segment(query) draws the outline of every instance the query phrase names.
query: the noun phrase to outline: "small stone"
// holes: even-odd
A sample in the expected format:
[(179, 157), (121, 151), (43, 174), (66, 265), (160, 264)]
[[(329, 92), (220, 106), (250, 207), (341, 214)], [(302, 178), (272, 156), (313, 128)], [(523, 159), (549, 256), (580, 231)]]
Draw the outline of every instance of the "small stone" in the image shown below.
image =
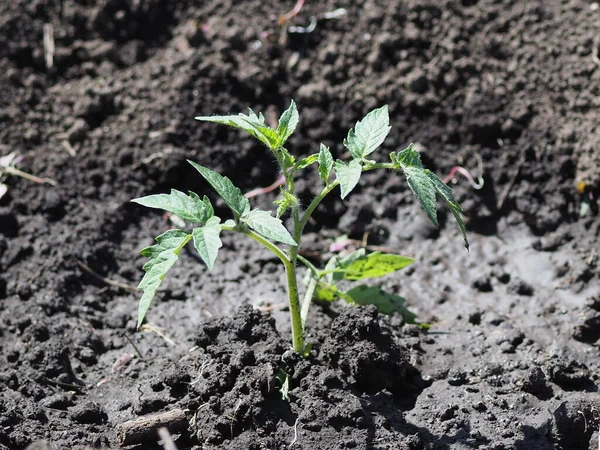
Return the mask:
[(485, 314), (485, 322), (492, 325), (497, 326), (499, 325), (505, 321), (505, 319), (501, 317), (496, 313), (492, 311), (490, 311)]
[(535, 395), (543, 393), (547, 388), (546, 379), (545, 375), (539, 367), (535, 367), (529, 371), (525, 377), (522, 384), (522, 390)]
[(515, 280), (510, 287), (511, 290), (515, 293), (519, 295), (528, 296), (532, 296), (534, 292), (534, 288), (528, 283), (522, 280)]
[(86, 402), (72, 408), (69, 412), (71, 419), (80, 424), (100, 424), (104, 423), (108, 420), (108, 416), (102, 407), (98, 404), (94, 402)]
[(478, 402), (472, 405), (472, 408), (477, 411), (479, 412), (483, 412), (487, 410), (487, 406), (481, 401)]
[(419, 94), (423, 94), (428, 90), (429, 86), (429, 82), (425, 74), (422, 70), (416, 69), (407, 76), (406, 80), (409, 87), (412, 92)]
[(458, 410), (458, 406), (456, 405), (452, 405), (445, 409), (440, 416), (440, 420), (442, 421), (446, 421), (451, 419), (455, 417), (456, 413)]
[(78, 359), (85, 363), (92, 364), (98, 361), (95, 353), (94, 350), (88, 347), (83, 347), (81, 348), (80, 348), (77, 355)]
[(479, 277), (473, 282), (473, 287), (479, 291), (480, 292), (489, 292), (493, 291), (493, 288), (491, 282), (490, 277), (486, 275), (483, 275)]
[(469, 323), (473, 324), (474, 325), (478, 325), (481, 323), (482, 313), (478, 311), (479, 312), (472, 313), (470, 314), (468, 319)]
[(447, 380), (450, 385), (455, 386), (460, 386), (466, 384), (468, 381), (468, 377), (467, 373), (459, 370), (452, 370), (448, 375), (448, 376)]
[(80, 118), (75, 120), (74, 124), (71, 127), (66, 133), (66, 137), (70, 144), (74, 144), (83, 141), (87, 135), (89, 128), (85, 120)]
[(74, 404), (73, 399), (74, 394), (70, 393), (64, 393), (60, 392), (45, 398), (41, 401), (41, 405), (44, 407), (61, 410), (66, 410)]

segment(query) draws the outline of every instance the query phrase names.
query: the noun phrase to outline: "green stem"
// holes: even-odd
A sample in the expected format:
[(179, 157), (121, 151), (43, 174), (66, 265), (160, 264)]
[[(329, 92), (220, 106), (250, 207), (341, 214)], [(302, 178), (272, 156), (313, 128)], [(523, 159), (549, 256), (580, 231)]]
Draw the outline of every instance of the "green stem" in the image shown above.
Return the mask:
[[(283, 251), (279, 247), (257, 233), (250, 230), (247, 229), (243, 230), (237, 230), (253, 239), (275, 254), (282, 262), (285, 265), (290, 263), (290, 261)], [(230, 227), (222, 227), (222, 229), (227, 229)]]
[(301, 354), (304, 350), (304, 346), (303, 329), (301, 317), (301, 312), (295, 266), (288, 256), (277, 246), (258, 234), (250, 230), (243, 230), (241, 232), (252, 238), (271, 251), (281, 260), (284, 265), (286, 274), (288, 290), (288, 297), (290, 308), (290, 315), (292, 327), (292, 342), (294, 351)]
[(299, 254), (297, 257), (298, 261), (299, 261), (305, 265), (313, 274), (317, 279), (321, 276), (321, 272), (308, 260)]
[(367, 163), (363, 166), (362, 170), (363, 172), (378, 169), (397, 169), (397, 167), (392, 163)]
[(303, 299), (301, 313), (301, 320), (303, 331), (304, 329), (308, 314), (314, 293), (315, 290), (318, 283), (318, 278), (311, 278), (309, 283), (307, 286), (305, 294)]
[(307, 209), (304, 213), (302, 218), (299, 224), (298, 230), (298, 234), (301, 236), (304, 229), (310, 217), (314, 211), (325, 197), (336, 187), (340, 184), (337, 180), (332, 183), (326, 186), (313, 200)]

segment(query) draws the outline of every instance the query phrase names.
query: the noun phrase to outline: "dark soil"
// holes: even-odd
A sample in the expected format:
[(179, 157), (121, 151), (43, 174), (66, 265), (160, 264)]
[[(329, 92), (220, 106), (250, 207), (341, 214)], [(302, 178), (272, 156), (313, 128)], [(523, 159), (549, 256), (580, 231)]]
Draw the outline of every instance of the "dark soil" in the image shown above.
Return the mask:
[[(5, 180), (10, 189), (0, 202), (0, 449), (97, 447), (118, 448), (114, 427), (132, 418), (181, 407), (188, 415), (191, 427), (177, 439), (178, 449), (543, 449), (586, 450), (598, 447), (600, 302), (598, 281), (600, 166), (600, 10), (596, 2), (580, 0), (414, 0), (307, 3), (291, 24), (304, 27), (317, 20), (311, 34), (280, 31), (274, 18), (292, 8), (294, 2), (155, 0), (14, 0), (0, 3), (0, 157), (16, 150), (24, 158), (18, 168), (56, 181), (57, 186), (37, 184), (14, 176)], [(339, 157), (345, 157), (342, 141), (348, 129), (370, 109), (388, 103), (393, 129), (378, 157), (416, 142), (427, 166), (443, 176), (459, 163), (476, 174), (481, 157), (485, 187), (477, 192), (461, 178), (454, 189), (465, 210), (472, 246), (467, 254), (451, 217), (441, 210), (441, 230), (433, 230), (400, 176), (370, 173), (347, 201), (331, 198), (317, 211), (304, 248), (326, 257), (331, 240), (342, 233), (416, 257), (411, 269), (383, 278), (383, 288), (408, 298), (408, 306), (432, 326), (428, 333), (368, 308), (314, 307), (309, 318), (309, 338), (316, 346), (307, 361), (289, 354), (288, 312), (276, 307), (285, 302), (284, 276), (274, 257), (252, 243), (228, 234), (212, 274), (189, 252), (169, 274), (147, 317), (154, 330), (135, 332), (138, 293), (131, 290), (142, 278), (140, 250), (171, 225), (165, 215), (129, 203), (130, 198), (175, 188), (213, 194), (186, 162), (187, 157), (227, 175), (245, 191), (270, 184), (278, 177), (272, 160), (258, 144), (227, 128), (194, 122), (194, 115), (243, 111), (248, 105), (272, 118), (286, 107), (292, 97), (298, 102), (302, 123), (288, 146), (297, 155), (312, 153), (322, 141)], [(45, 67), (43, 24), (53, 24), (55, 45), (54, 67)], [(280, 366), (292, 373), (289, 401), (282, 400), (275, 378)], [(299, 185), (305, 202), (319, 178), (313, 173)], [(267, 210), (274, 196), (256, 197), (255, 204)], [(338, 7), (346, 12), (335, 20), (323, 17)], [(163, 448), (154, 440), (136, 448)], [(121, 285), (108, 284), (86, 268)], [(272, 305), (272, 315), (256, 310)]]

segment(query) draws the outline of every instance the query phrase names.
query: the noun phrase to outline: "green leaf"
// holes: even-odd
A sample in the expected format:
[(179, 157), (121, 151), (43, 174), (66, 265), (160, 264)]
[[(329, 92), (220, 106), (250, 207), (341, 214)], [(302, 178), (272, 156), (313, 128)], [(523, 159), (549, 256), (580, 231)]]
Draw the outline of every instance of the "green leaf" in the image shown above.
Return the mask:
[(222, 224), (222, 228), (224, 227), (228, 227), (232, 228), (236, 226), (235, 220), (229, 219)]
[(354, 159), (362, 159), (377, 149), (384, 141), (390, 131), (388, 105), (383, 106), (368, 113), (361, 121), (357, 122), (354, 129), (349, 132), (344, 144), (350, 151)]
[(406, 323), (415, 323), (416, 315), (408, 310), (404, 305), (406, 301), (403, 297), (388, 293), (378, 287), (363, 285), (359, 285), (345, 293), (344, 299), (350, 303), (361, 305), (371, 304), (376, 306), (380, 313), (388, 315), (398, 312), (402, 315)]
[(353, 129), (350, 129), (347, 138), (343, 141), (344, 146), (348, 149), (353, 159), (362, 160), (366, 147), (366, 143), (360, 138), (356, 135)]
[(436, 190), (428, 177), (421, 167), (405, 166), (403, 170), (410, 188), (434, 225), (438, 227), (436, 204)]
[(284, 147), (280, 147), (277, 152), (281, 153), (283, 157), (283, 167), (281, 168), (289, 168), (293, 167), (296, 161), (295, 157), (288, 152)]
[(219, 237), (221, 231), (220, 218), (213, 216), (208, 220), (204, 226), (195, 228), (193, 229), (192, 233), (194, 245), (202, 259), (210, 270), (212, 271), (219, 250), (222, 246), (222, 243)]
[(332, 283), (334, 280), (334, 275), (337, 275), (337, 273), (333, 272), (336, 268), (339, 260), (339, 256), (335, 255), (329, 259), (325, 266), (323, 270), (326, 273), (322, 277), (323, 280), (328, 283)]
[(328, 147), (321, 143), (320, 146), (320, 150), (318, 155), (319, 173), (320, 177), (327, 185), (329, 181), (329, 177), (334, 165), (334, 160)]
[(161, 209), (168, 211), (188, 221), (204, 224), (214, 213), (212, 206), (209, 200), (206, 196), (202, 199), (196, 194), (190, 191), (189, 195), (177, 190), (172, 189), (170, 194), (157, 194), (134, 199), (130, 201), (147, 207)]
[(356, 160), (352, 160), (348, 165), (339, 160), (335, 162), (335, 171), (337, 180), (340, 182), (341, 198), (344, 199), (355, 187), (358, 183), (362, 172), (362, 167), (360, 161)]
[(244, 197), (239, 188), (233, 185), (230, 179), (219, 174), (192, 161), (188, 160), (188, 161), (208, 182), (216, 191), (234, 213), (237, 219), (238, 218), (246, 213), (250, 208), (249, 200)]
[(199, 116), (195, 117), (196, 120), (216, 123), (230, 126), (241, 129), (249, 133), (268, 147), (273, 150), (279, 146), (279, 134), (271, 128), (265, 125), (264, 118), (261, 113), (258, 117), (250, 108), (248, 116), (242, 113), (235, 115), (209, 116)]
[(456, 221), (458, 224), (463, 236), (465, 247), (469, 250), (469, 244), (466, 232), (466, 228), (462, 216), (462, 208), (454, 198), (452, 188), (447, 185), (435, 174), (427, 169), (424, 172), (430, 180), (437, 192), (442, 198), (454, 216)]
[(265, 125), (263, 126), (256, 126), (256, 134), (253, 134), (256, 138), (272, 150), (278, 149), (279, 145), (279, 137), (276, 131), (269, 127)]
[(281, 189), (282, 198), (274, 202), (278, 207), (276, 214), (276, 217), (279, 218), (289, 209), (294, 206), (298, 204), (297, 198), (285, 189)]
[(313, 295), (313, 299), (317, 301), (328, 302), (332, 302), (337, 300), (340, 298), (340, 294), (339, 290), (335, 285), (319, 282), (315, 288)]
[(338, 281), (344, 279), (344, 272), (348, 266), (349, 266), (357, 260), (365, 257), (366, 253), (365, 248), (360, 248), (343, 257), (337, 256), (332, 257), (331, 264), (328, 262), (325, 270), (336, 270), (336, 272), (332, 272), (330, 280), (333, 281)]
[(414, 144), (411, 143), (407, 148), (398, 153), (392, 152), (390, 155), (392, 161), (396, 164), (398, 168), (402, 168), (408, 166), (418, 167), (422, 168), (423, 166), (421, 162), (420, 155), (418, 151), (414, 149)]
[(380, 288), (366, 285), (360, 285), (345, 292), (341, 291), (334, 285), (322, 282), (319, 282), (316, 287), (313, 296), (314, 301), (331, 302), (342, 299), (348, 303), (354, 305), (365, 305), (374, 304), (382, 314), (390, 315), (396, 312), (400, 313), (406, 323), (415, 324), (416, 315), (410, 311), (404, 306), (405, 302), (404, 298), (384, 291)]
[(299, 160), (295, 162), (293, 166), (293, 170), (300, 170), (305, 168), (311, 165), (317, 161), (319, 157), (319, 154), (314, 154)]
[(177, 261), (180, 251), (193, 236), (181, 230), (169, 230), (156, 238), (157, 244), (146, 248), (141, 251), (142, 255), (151, 259), (142, 267), (146, 273), (138, 286), (143, 292), (138, 308), (138, 320), (137, 327), (139, 328), (141, 325), (153, 298), (166, 273), (173, 265)]
[(242, 222), (246, 223), (249, 227), (253, 229), (263, 236), (269, 239), (286, 244), (294, 246), (297, 244), (287, 230), (280, 219), (272, 216), (270, 212), (256, 209), (249, 212), (241, 218)]
[(277, 134), (279, 139), (278, 146), (282, 146), (293, 133), (294, 132), (299, 121), (299, 114), (295, 102), (291, 100), (290, 106), (281, 116), (279, 120), (277, 130)]
[(407, 178), (409, 186), (436, 227), (438, 227), (436, 207), (436, 193), (442, 198), (454, 216), (462, 233), (465, 245), (468, 251), (469, 247), (465, 225), (461, 215), (462, 209), (458, 203), (454, 198), (452, 189), (448, 186), (436, 175), (428, 169), (424, 169), (420, 159), (420, 155), (414, 148), (412, 143), (406, 149), (398, 153), (391, 152), (390, 157), (397, 168), (402, 169)]
[(280, 386), (279, 391), (282, 396), (282, 399), (289, 402), (290, 400), (289, 396), (290, 384), (290, 375), (281, 368), (280, 367), (275, 376), (277, 381)]
[(249, 118), (252, 123), (256, 123), (260, 125), (265, 125), (265, 119), (262, 113), (259, 112), (258, 116), (249, 106), (248, 109), (248, 116)]
[(376, 278), (399, 270), (413, 263), (415, 259), (395, 254), (385, 254), (378, 252), (374, 252), (367, 255), (357, 258), (351, 263), (346, 266), (343, 274), (343, 278), (349, 280), (359, 280), (369, 278)]

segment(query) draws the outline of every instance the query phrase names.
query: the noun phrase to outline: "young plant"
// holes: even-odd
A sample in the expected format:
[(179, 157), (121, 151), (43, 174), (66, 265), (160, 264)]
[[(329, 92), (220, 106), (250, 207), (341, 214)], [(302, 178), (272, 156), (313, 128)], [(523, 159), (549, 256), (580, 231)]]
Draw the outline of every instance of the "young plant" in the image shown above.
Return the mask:
[[(196, 117), (197, 120), (227, 125), (244, 130), (264, 144), (275, 157), (284, 179), (280, 198), (274, 202), (277, 207), (276, 213), (251, 208), (250, 202), (228, 178), (194, 162), (188, 161), (215, 190), (232, 212), (232, 218), (224, 221), (216, 216), (208, 198), (173, 190), (168, 194), (153, 195), (131, 200), (144, 206), (166, 210), (194, 224), (191, 233), (178, 229), (169, 230), (156, 238), (156, 244), (141, 251), (149, 260), (143, 267), (145, 274), (139, 286), (143, 292), (138, 311), (138, 328), (142, 323), (151, 302), (166, 273), (175, 263), (183, 247), (191, 241), (210, 271), (214, 266), (221, 243), (220, 232), (229, 231), (246, 235), (274, 253), (281, 261), (285, 269), (291, 320), (293, 350), (304, 355), (309, 349), (304, 340), (304, 325), (312, 299), (329, 300), (343, 299), (354, 304), (375, 304), (384, 312), (401, 311), (409, 321), (410, 316), (403, 307), (404, 299), (387, 293), (378, 288), (361, 285), (344, 292), (336, 287), (337, 282), (343, 280), (359, 280), (376, 277), (401, 269), (412, 262), (411, 258), (377, 252), (368, 254), (362, 249), (344, 258), (334, 257), (322, 271), (299, 254), (303, 232), (312, 214), (326, 196), (338, 187), (342, 200), (356, 187), (363, 172), (379, 169), (390, 169), (405, 176), (408, 184), (432, 222), (437, 227), (436, 195), (440, 196), (455, 217), (468, 248), (461, 208), (452, 195), (452, 190), (433, 173), (423, 167), (419, 154), (411, 144), (405, 150), (390, 153), (390, 162), (380, 162), (370, 159), (370, 155), (382, 144), (390, 130), (387, 105), (373, 110), (351, 129), (343, 143), (351, 155), (351, 161), (335, 160), (327, 146), (321, 144), (319, 152), (298, 160), (285, 149), (285, 143), (295, 130), (300, 118), (294, 101), (280, 117), (276, 129), (267, 126), (263, 115), (249, 110), (248, 114)], [(315, 164), (323, 185), (321, 190), (306, 208), (302, 208), (296, 195), (295, 182), (297, 173)], [(308, 267), (309, 276), (302, 307), (300, 303), (297, 276), (298, 261)], [(284, 225), (281, 219), (288, 212), (290, 231)], [(285, 250), (277, 244), (286, 245)]]

